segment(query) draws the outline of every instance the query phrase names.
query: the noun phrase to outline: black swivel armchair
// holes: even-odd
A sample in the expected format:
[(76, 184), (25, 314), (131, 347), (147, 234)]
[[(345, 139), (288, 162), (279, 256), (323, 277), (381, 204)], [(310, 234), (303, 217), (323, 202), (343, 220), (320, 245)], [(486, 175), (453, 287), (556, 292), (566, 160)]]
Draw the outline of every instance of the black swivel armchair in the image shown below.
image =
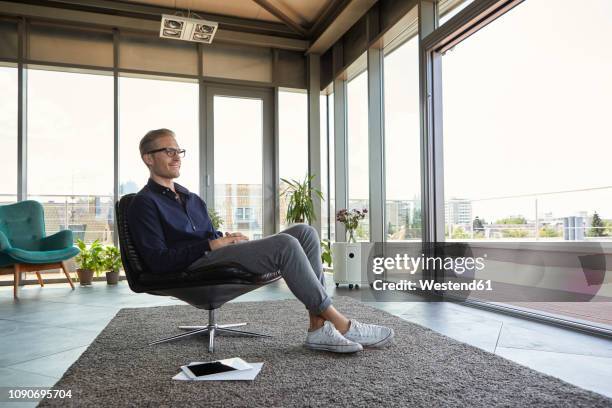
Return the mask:
[(122, 197), (115, 205), (121, 256), (128, 283), (132, 291), (139, 293), (147, 293), (155, 295), (175, 297), (201, 309), (209, 310), (209, 323), (204, 326), (178, 326), (181, 329), (189, 331), (149, 343), (152, 345), (205, 333), (209, 333), (209, 352), (214, 352), (214, 341), (216, 333), (228, 333), (260, 337), (271, 337), (267, 335), (233, 329), (247, 323), (227, 324), (216, 324), (215, 311), (225, 303), (243, 294), (280, 279), (280, 271), (263, 275), (259, 275), (251, 272), (238, 263), (228, 263), (208, 265), (198, 270), (180, 271), (161, 275), (152, 273), (146, 269), (137, 252), (130, 235), (127, 218), (127, 211), (135, 194), (129, 194)]

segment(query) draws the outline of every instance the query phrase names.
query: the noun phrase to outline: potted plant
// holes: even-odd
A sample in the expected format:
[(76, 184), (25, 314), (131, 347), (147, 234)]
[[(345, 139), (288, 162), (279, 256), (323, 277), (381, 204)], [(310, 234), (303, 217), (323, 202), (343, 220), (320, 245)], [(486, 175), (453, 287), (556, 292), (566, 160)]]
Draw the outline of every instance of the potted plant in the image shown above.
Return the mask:
[(355, 209), (348, 210), (344, 209), (339, 210), (336, 215), (336, 220), (343, 223), (345, 227), (347, 235), (348, 235), (347, 242), (351, 243), (355, 243), (357, 242), (354, 235), (355, 230), (359, 227), (359, 221), (365, 218), (368, 211), (365, 207), (361, 210)]
[(321, 241), (321, 258), (323, 263), (326, 263), (330, 268), (332, 265), (332, 251), (330, 241), (326, 239), (325, 239)]
[(281, 180), (289, 186), (281, 193), (281, 197), (288, 196), (289, 198), (286, 219), (287, 223), (296, 223), (311, 222), (316, 219), (314, 205), (312, 195), (315, 194), (323, 201), (323, 196), (321, 191), (311, 187), (311, 182), (316, 175), (307, 175), (302, 182), (292, 179), (291, 181), (281, 178)]
[(224, 220), (223, 220), (215, 209), (209, 209), (209, 216), (215, 230), (219, 230), (224, 223)]
[(88, 248), (84, 241), (77, 239), (77, 247), (79, 248), (80, 252), (75, 259), (77, 263), (77, 273), (81, 286), (91, 285), (94, 272), (98, 275), (100, 267), (102, 246), (96, 239)]
[(122, 265), (121, 257), (119, 249), (113, 245), (108, 245), (103, 248), (101, 259), (102, 270), (106, 271), (106, 278), (107, 284), (117, 284), (118, 282), (119, 272)]

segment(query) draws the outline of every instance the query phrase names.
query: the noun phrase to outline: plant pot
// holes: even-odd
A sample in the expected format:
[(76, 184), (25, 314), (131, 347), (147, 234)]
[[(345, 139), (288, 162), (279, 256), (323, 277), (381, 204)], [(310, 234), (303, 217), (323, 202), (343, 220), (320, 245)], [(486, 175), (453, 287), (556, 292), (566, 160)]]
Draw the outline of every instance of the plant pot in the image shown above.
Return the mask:
[(90, 285), (92, 284), (93, 276), (94, 273), (93, 270), (85, 269), (77, 269), (77, 274), (79, 279), (80, 285), (85, 286)]
[(114, 285), (118, 283), (119, 273), (119, 271), (109, 271), (107, 272), (106, 273), (106, 278), (107, 284), (112, 285)]

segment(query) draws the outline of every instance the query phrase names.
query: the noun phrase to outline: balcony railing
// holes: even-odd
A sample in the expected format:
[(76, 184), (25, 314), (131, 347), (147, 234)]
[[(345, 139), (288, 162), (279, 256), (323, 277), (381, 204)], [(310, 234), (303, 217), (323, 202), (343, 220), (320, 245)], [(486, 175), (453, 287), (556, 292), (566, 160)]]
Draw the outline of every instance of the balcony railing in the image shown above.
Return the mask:
[[(445, 235), (448, 240), (473, 240), (574, 241), (612, 241), (612, 220), (604, 218), (609, 217), (612, 200), (612, 185), (602, 187), (552, 192), (542, 192), (529, 194), (471, 199), (458, 199), (446, 201), (446, 228)], [(594, 224), (595, 212), (600, 217), (598, 224)], [(475, 222), (477, 216), (481, 223)]]
[[(50, 235), (64, 229), (72, 229), (75, 239), (81, 239), (90, 244), (96, 239), (105, 244), (113, 244), (114, 218), (113, 195), (30, 195), (27, 199), (36, 200), (42, 204), (44, 211), (46, 235)], [(16, 202), (16, 195), (0, 194), (0, 204), (8, 204)]]

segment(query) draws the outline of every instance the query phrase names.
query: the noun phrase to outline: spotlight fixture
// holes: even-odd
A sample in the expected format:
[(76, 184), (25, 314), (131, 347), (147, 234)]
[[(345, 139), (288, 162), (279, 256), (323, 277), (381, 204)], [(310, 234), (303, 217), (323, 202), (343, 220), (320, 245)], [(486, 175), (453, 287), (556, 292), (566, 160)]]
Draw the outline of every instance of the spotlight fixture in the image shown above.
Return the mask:
[(175, 39), (187, 41), (191, 41), (209, 44), (211, 44), (218, 27), (218, 23), (204, 20), (202, 19), (188, 18), (174, 15), (168, 15), (164, 14), (162, 17), (159, 37), (164, 38)]

